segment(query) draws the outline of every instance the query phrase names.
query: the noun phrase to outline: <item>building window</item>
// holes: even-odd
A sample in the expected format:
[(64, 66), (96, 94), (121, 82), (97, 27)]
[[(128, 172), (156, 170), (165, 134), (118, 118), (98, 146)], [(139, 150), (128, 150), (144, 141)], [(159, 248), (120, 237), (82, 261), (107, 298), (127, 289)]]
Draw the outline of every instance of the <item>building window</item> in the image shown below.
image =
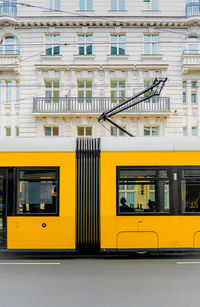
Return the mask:
[(111, 10), (125, 10), (125, 0), (111, 0)]
[(133, 168), (135, 167), (128, 166), (124, 167), (117, 167), (117, 200), (118, 214), (131, 213), (136, 214), (147, 213), (154, 213), (159, 212), (166, 213), (170, 211), (170, 205), (169, 180), (168, 173), (167, 169), (152, 168), (147, 170), (141, 167)]
[(12, 84), (11, 86), (11, 81), (6, 81), (6, 104), (11, 104), (12, 94), (12, 86), (11, 88)]
[(79, 42), (78, 49), (78, 54), (81, 55), (91, 55), (92, 53), (92, 39), (93, 39), (92, 35), (78, 35), (78, 44)]
[(111, 35), (111, 55), (125, 55), (125, 35)]
[(17, 6), (16, 4), (17, 0), (3, 0), (3, 2), (0, 8), (0, 16), (9, 16), (16, 17), (17, 15)]
[(5, 127), (5, 131), (6, 137), (10, 137), (11, 135), (11, 128), (12, 127), (9, 126)]
[(197, 96), (197, 92), (196, 94), (197, 86), (197, 82), (196, 81), (192, 81), (191, 84), (191, 103), (195, 104), (196, 102), (197, 104), (197, 98), (196, 100)]
[(16, 81), (16, 103), (20, 103), (20, 82), (18, 81)]
[(145, 5), (145, 9), (152, 10), (158, 10), (158, 0), (143, 0)]
[(53, 10), (60, 10), (60, 0), (49, 0), (49, 8)]
[(188, 54), (197, 54), (198, 52), (198, 50), (199, 40), (197, 36), (189, 36), (186, 41), (186, 43), (184, 48), (183, 53)]
[(180, 184), (181, 189), (182, 203), (182, 212), (188, 212), (193, 213), (195, 212), (199, 214), (200, 210), (200, 182), (199, 184), (200, 170), (197, 168), (193, 169), (182, 169), (180, 173), (181, 177), (181, 186)]
[(90, 103), (92, 102), (92, 81), (90, 80), (78, 80), (78, 102), (81, 103), (85, 102)]
[(15, 127), (16, 135), (17, 138), (19, 135), (19, 127)]
[(8, 36), (6, 37), (0, 41), (0, 54), (7, 54), (9, 55), (20, 54), (20, 46), (19, 39), (13, 36)]
[(45, 135), (46, 136), (52, 136), (50, 137), (55, 136), (59, 136), (59, 127), (55, 126), (51, 126), (53, 127), (44, 127)]
[(186, 103), (186, 96), (187, 98), (186, 93), (186, 81), (183, 81), (182, 84), (183, 89), (182, 96), (182, 103)]
[(80, 126), (78, 126), (77, 129), (77, 136), (80, 137), (91, 137), (92, 135), (92, 127)]
[(150, 34), (146, 35), (145, 33), (144, 38), (144, 54), (159, 54), (159, 35), (148, 35)]
[(54, 35), (45, 35), (46, 49), (46, 55), (60, 55), (60, 35), (58, 34)]
[[(111, 127), (111, 136), (125, 136), (125, 133), (123, 131), (116, 127)], [(125, 127), (121, 127), (124, 128), (125, 130)]]
[(80, 10), (93, 10), (93, 0), (79, 0), (79, 4)]
[(47, 81), (46, 79), (45, 84), (45, 94), (46, 102), (58, 102), (59, 100), (59, 80)]
[(187, 136), (187, 127), (183, 127), (183, 136)]
[(197, 136), (197, 127), (192, 127), (192, 136)]
[(33, 215), (58, 215), (58, 199), (57, 192), (59, 191), (58, 182), (58, 168), (25, 168), (23, 169), (17, 169), (17, 202), (16, 215), (26, 215), (28, 216)]
[(159, 136), (159, 127), (149, 126), (148, 127), (144, 127), (144, 136)]
[(110, 87), (111, 85), (111, 101), (112, 103), (116, 103), (116, 102), (118, 103), (124, 101), (125, 97), (125, 80), (111, 80)]
[(182, 95), (182, 102), (185, 103), (186, 103), (186, 92), (183, 92)]

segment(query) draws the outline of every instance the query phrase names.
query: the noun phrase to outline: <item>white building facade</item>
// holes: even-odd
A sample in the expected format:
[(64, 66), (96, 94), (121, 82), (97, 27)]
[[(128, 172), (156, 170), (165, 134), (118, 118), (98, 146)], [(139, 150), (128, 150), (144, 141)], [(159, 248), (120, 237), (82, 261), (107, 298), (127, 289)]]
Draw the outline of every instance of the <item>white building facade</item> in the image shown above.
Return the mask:
[(171, 0), (167, 1), (161, 0), (77, 0), (73, 2), (61, 0), (22, 1), (12, 0), (0, 1), (0, 137), (51, 137), (56, 136), (65, 137), (72, 136), (91, 137), (113, 136), (122, 135), (119, 130), (107, 123), (100, 125), (97, 120), (101, 113), (146, 87), (157, 77), (167, 77), (168, 80), (160, 96), (142, 103), (133, 109), (125, 111), (115, 117), (115, 121), (120, 125), (136, 136), (168, 136), (173, 135), (200, 136), (200, 5), (198, 1)]

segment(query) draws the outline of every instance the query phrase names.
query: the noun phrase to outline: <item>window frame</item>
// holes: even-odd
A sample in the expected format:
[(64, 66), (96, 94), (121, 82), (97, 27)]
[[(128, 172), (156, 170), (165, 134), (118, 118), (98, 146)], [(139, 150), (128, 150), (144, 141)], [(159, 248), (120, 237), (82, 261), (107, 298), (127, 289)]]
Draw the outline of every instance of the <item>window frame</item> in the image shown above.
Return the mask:
[(200, 214), (200, 212), (183, 212), (182, 200), (181, 196), (182, 192), (181, 187), (181, 182), (183, 178), (181, 172), (184, 170), (195, 170), (199, 169), (200, 171), (200, 165), (198, 166), (190, 166), (186, 165), (188, 166), (179, 166), (177, 167), (178, 183), (178, 193), (179, 203), (178, 201), (179, 209), (179, 214), (177, 215), (188, 216), (195, 215), (199, 216)]
[[(93, 54), (93, 35), (91, 34), (78, 34), (78, 55), (81, 56), (92, 56)], [(87, 51), (88, 49), (86, 48), (91, 47), (91, 53), (88, 53)], [(82, 50), (79, 48), (83, 48), (83, 54), (79, 51)], [(81, 36), (82, 38), (82, 43), (81, 40)]]
[[(125, 56), (126, 54), (126, 34), (122, 33), (122, 34), (111, 33), (110, 36), (110, 55), (113, 56)], [(114, 53), (112, 52), (112, 48), (116, 48), (116, 51), (118, 52)], [(120, 53), (120, 49), (124, 50), (124, 53)], [(121, 41), (120, 42), (120, 37), (123, 37), (123, 40)], [(116, 40), (112, 40), (115, 38), (116, 36)]]
[[(158, 34), (148, 34), (144, 33), (144, 55), (159, 55), (160, 53), (160, 35)], [(156, 50), (158, 52), (155, 52)], [(158, 40), (153, 40), (156, 39)], [(155, 48), (155, 51), (154, 50)]]
[[(110, 0), (110, 11), (125, 11), (126, 9), (126, 0)], [(122, 7), (124, 8), (120, 8), (120, 5), (124, 6)], [(123, 3), (120, 3), (121, 2)]]
[(93, 0), (79, 0), (79, 10), (82, 11), (93, 11)]
[[(173, 167), (167, 166), (116, 166), (116, 216), (164, 216), (168, 215), (166, 216), (174, 215), (175, 209), (174, 211), (173, 202), (173, 183), (171, 179), (172, 175), (171, 176), (172, 168)], [(119, 207), (119, 188), (120, 170), (166, 170), (167, 172), (167, 176), (166, 180), (170, 181), (169, 182), (169, 212), (124, 212), (120, 212)]]
[[(14, 214), (12, 215), (20, 217), (21, 216), (25, 217), (34, 216), (59, 216), (59, 193), (60, 175), (60, 167), (19, 167), (15, 169), (15, 175), (14, 179), (15, 185), (15, 192), (14, 211), (13, 209)], [(20, 213), (22, 214), (17, 213), (18, 197), (18, 183), (19, 175), (20, 171), (24, 171), (23, 170), (27, 171), (30, 170), (38, 171), (43, 170), (56, 171), (56, 176), (57, 186), (56, 184), (57, 189), (56, 206), (56, 213), (31, 213), (25, 214), (27, 213)]]
[(58, 11), (56, 10), (60, 11), (61, 9), (61, 1), (59, 0), (49, 0), (49, 6), (50, 10), (53, 10)]
[[(77, 137), (80, 138), (91, 138), (92, 136), (93, 130), (93, 126), (83, 125), (77, 125), (76, 129), (77, 127)], [(84, 134), (82, 135), (78, 135), (78, 128), (83, 128), (83, 130)], [(86, 135), (86, 131), (88, 127), (89, 128), (91, 129), (91, 135)]]
[[(49, 138), (54, 137), (59, 137), (59, 126), (48, 125), (44, 125), (44, 137), (51, 137)], [(46, 130), (46, 128), (50, 128), (51, 130), (51, 135), (47, 135), (45, 134)], [(58, 129), (58, 135), (53, 135), (53, 129), (56, 128)]]
[[(20, 55), (20, 41), (17, 36), (11, 35), (7, 35), (2, 38), (0, 42), (0, 55), (8, 55), (6, 56)], [(14, 42), (5, 42), (12, 37), (13, 41)], [(12, 51), (14, 52), (11, 52)]]
[[(60, 37), (60, 33), (45, 33), (45, 56), (60, 56), (61, 54), (61, 50)], [(50, 39), (50, 41), (48, 44), (47, 37), (51, 38)], [(51, 52), (51, 54), (48, 54), (47, 50), (50, 50)], [(55, 53), (56, 48), (58, 48), (58, 53)], [(56, 41), (57, 40), (59, 41)]]

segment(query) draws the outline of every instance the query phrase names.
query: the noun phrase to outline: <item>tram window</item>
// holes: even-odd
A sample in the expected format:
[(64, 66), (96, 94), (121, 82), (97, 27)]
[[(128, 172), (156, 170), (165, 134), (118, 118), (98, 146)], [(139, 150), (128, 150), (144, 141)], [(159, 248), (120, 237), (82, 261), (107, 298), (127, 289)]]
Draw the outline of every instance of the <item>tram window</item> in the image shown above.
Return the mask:
[(118, 170), (118, 213), (121, 214), (127, 213), (131, 214), (150, 213), (165, 213), (169, 212), (170, 208), (169, 199), (169, 185), (168, 174), (167, 170), (155, 169), (143, 170), (145, 169), (135, 169), (119, 167)]
[(57, 170), (47, 169), (28, 169), (23, 170), (17, 170), (17, 208), (16, 213), (24, 215), (35, 214), (46, 214), (44, 215), (53, 214), (57, 214), (57, 205), (58, 199), (57, 195), (58, 187)]
[(200, 212), (200, 169), (194, 169), (190, 170), (182, 170), (181, 189), (182, 208), (182, 212), (185, 213)]

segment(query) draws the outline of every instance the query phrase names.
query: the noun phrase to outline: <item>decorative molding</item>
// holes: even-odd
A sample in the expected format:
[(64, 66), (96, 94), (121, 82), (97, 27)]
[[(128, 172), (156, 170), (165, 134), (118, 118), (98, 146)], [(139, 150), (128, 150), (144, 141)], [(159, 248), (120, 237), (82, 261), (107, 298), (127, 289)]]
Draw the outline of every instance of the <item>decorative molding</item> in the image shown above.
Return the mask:
[(43, 71), (47, 71), (51, 70), (58, 71), (63, 71), (67, 70), (67, 65), (65, 64), (35, 64), (35, 68), (38, 70)]
[[(100, 16), (93, 16), (83, 17), (80, 19), (75, 19), (78, 17), (74, 17), (52, 16), (24, 17), (18, 16), (17, 18), (7, 17), (0, 17), (0, 25), (12, 25), (23, 28), (42, 27), (57, 27), (55, 28), (64, 27), (83, 27), (87, 28), (94, 27), (116, 27), (120, 28), (129, 27), (159, 27), (182, 28), (187, 27), (190, 25), (198, 26), (200, 23), (200, 16), (197, 16), (189, 18), (182, 16), (183, 17), (177, 16), (171, 17), (147, 16), (136, 17), (132, 16), (112, 16), (112, 22), (109, 17), (101, 17), (109, 20), (100, 20)], [(120, 17), (121, 21), (118, 21)], [(52, 18), (54, 19), (52, 22)]]
[(151, 70), (162, 71), (167, 70), (169, 65), (167, 64), (151, 63), (153, 64), (137, 64), (136, 66), (136, 70), (139, 71), (147, 71)]
[(3, 72), (13, 72), (18, 75), (19, 74), (21, 73), (21, 61), (22, 59), (20, 55), (10, 55), (6, 54), (4, 55), (0, 55), (0, 71)]

